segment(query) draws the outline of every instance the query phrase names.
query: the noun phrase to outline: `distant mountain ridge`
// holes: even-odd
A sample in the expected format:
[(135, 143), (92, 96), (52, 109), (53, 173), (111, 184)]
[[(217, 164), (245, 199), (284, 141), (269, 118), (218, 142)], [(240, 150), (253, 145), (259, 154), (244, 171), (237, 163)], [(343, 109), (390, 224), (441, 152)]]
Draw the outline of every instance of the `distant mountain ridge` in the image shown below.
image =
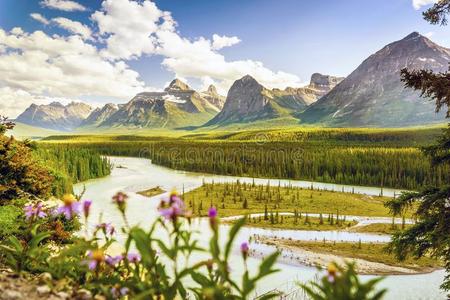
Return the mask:
[(202, 124), (211, 118), (221, 110), (212, 102), (218, 95), (212, 95), (208, 98), (203, 96), (178, 79), (174, 79), (163, 92), (147, 92), (139, 93), (127, 103), (119, 106), (113, 107), (109, 104), (105, 105), (102, 109), (95, 110), (82, 125), (86, 127), (92, 126), (101, 128), (110, 127), (163, 128), (175, 128), (185, 126), (193, 126)]
[(249, 74), (234, 82), (229, 91), (225, 103), (221, 112), (211, 120), (206, 123), (205, 126), (220, 125), (225, 125), (233, 123), (245, 123), (262, 120), (274, 119), (282, 117), (290, 117), (303, 110), (309, 105), (330, 91), (337, 84), (344, 79), (342, 78), (314, 73), (308, 86), (300, 88), (273, 89), (271, 90), (266, 88), (259, 83), (252, 77)]
[(416, 69), (429, 69), (439, 73), (448, 70), (450, 59), (450, 50), (440, 46), (415, 31), (404, 38), (386, 46), (368, 58), (344, 80), (334, 88), (331, 92), (309, 107), (300, 116), (302, 122), (311, 123), (321, 123), (330, 126), (400, 126), (424, 124), (443, 120), (443, 114), (436, 114), (433, 102), (422, 98), (419, 93), (409, 89), (405, 89), (400, 79), (400, 72), (401, 68)]
[(37, 127), (56, 130), (70, 131), (78, 127), (88, 116), (92, 110), (92, 107), (86, 104), (77, 102), (72, 102), (67, 105), (64, 105), (58, 102), (53, 102), (47, 105), (40, 105), (32, 104), (21, 114), (16, 119), (16, 120), (25, 124)]

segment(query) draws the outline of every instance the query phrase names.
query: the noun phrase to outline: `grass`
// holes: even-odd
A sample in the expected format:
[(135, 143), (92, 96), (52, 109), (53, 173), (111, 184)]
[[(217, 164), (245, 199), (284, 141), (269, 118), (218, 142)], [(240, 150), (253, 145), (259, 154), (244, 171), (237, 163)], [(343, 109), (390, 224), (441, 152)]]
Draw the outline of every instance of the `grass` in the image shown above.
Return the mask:
[[(402, 230), (402, 225), (398, 224), (388, 224), (374, 223), (376, 224), (371, 224), (363, 226), (360, 226), (350, 229), (355, 232), (368, 233), (382, 234), (386, 234), (390, 235), (400, 230)], [(413, 225), (409, 224), (405, 224), (403, 229), (407, 229), (411, 227)]]
[(362, 259), (373, 262), (377, 262), (393, 266), (404, 267), (419, 271), (426, 271), (426, 269), (432, 269), (442, 267), (442, 263), (435, 259), (427, 257), (416, 259), (412, 257), (408, 257), (403, 261), (398, 261), (393, 254), (387, 253), (386, 248), (387, 244), (371, 243), (354, 243), (344, 242), (340, 243), (328, 242), (317, 242), (301, 241), (283, 240), (282, 243), (291, 247), (298, 248), (317, 253), (330, 254), (347, 258)]
[[(348, 221), (341, 219), (338, 223), (334, 218), (332, 223), (327, 217), (323, 217), (321, 222), (321, 218), (307, 216), (306, 214), (298, 215), (297, 218), (292, 215), (279, 215), (277, 219), (276, 214), (274, 214), (273, 220), (270, 214), (266, 221), (263, 216), (259, 217), (252, 217), (247, 219), (246, 226), (250, 227), (267, 228), (280, 229), (301, 230), (322, 231), (339, 230), (343, 230), (348, 228), (357, 224), (356, 222), (352, 221)], [(225, 223), (234, 223), (235, 220), (231, 221), (225, 221)]]
[(159, 186), (142, 191), (136, 193), (146, 197), (152, 197), (163, 193), (167, 191), (164, 190)]
[(38, 139), (43, 137), (52, 136), (56, 136), (62, 134), (68, 134), (63, 132), (55, 130), (42, 128), (37, 127), (18, 122), (15, 122), (16, 125), (15, 125), (14, 129), (10, 130), (7, 131), (6, 135), (12, 135), (17, 138), (22, 139), (30, 138), (31, 139)]
[(5, 205), (0, 207), (0, 240), (4, 239), (4, 237), (16, 234), (20, 231), (20, 223), (16, 220), (22, 213), (22, 209), (16, 206), (12, 205)]
[(61, 142), (104, 142), (125, 140), (122, 136), (128, 136), (130, 140), (136, 140), (145, 141), (169, 139), (174, 138), (187, 140), (230, 141), (241, 141), (252, 142), (262, 140), (266, 142), (295, 142), (315, 144), (320, 143), (350, 145), (360, 145), (412, 147), (427, 145), (433, 142), (445, 126), (439, 125), (399, 128), (334, 128), (312, 127), (301, 127), (297, 125), (285, 126), (272, 126), (268, 128), (260, 127), (235, 126), (231, 128), (221, 127), (213, 129), (207, 128), (201, 128), (194, 130), (173, 130), (161, 128), (157, 129), (139, 128), (126, 128), (128, 127), (83, 130), (82, 128), (70, 134), (46, 137), (46, 141)]
[(294, 187), (272, 187), (242, 183), (226, 184), (217, 184), (207, 183), (194, 190), (184, 194), (184, 199), (193, 211), (194, 215), (201, 216), (206, 216), (209, 207), (214, 206), (218, 209), (218, 214), (222, 217), (240, 215), (245, 215), (255, 213), (264, 213), (267, 206), (267, 212), (294, 212), (295, 209), (300, 213), (315, 213), (363, 216), (389, 216), (389, 210), (383, 205), (389, 198), (385, 197), (318, 190), (305, 189)]

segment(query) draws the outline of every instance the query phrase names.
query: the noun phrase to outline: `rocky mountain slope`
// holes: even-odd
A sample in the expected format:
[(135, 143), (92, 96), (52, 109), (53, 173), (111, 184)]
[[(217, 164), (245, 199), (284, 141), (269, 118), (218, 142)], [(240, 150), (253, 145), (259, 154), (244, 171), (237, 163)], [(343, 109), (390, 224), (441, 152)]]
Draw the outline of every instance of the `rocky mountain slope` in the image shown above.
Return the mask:
[(310, 84), (306, 87), (298, 88), (274, 89), (270, 90), (261, 85), (252, 77), (249, 74), (234, 82), (228, 93), (225, 103), (221, 112), (206, 124), (206, 126), (217, 125), (225, 125), (233, 123), (246, 123), (256, 121), (280, 118), (285, 116), (289, 118), (301, 111), (331, 90), (337, 84), (343, 79), (341, 78), (316, 73), (312, 75)]
[(181, 81), (175, 78), (163, 92), (146, 92), (138, 94), (127, 103), (114, 108), (109, 103), (101, 109), (95, 111), (83, 122), (82, 126), (109, 127), (164, 128), (175, 128), (179, 127), (200, 125), (210, 119), (221, 110), (213, 103), (209, 100), (218, 98), (214, 95), (209, 98), (204, 97), (200, 94)]
[(54, 102), (47, 105), (40, 105), (32, 104), (22, 113), (15, 119), (19, 122), (33, 126), (50, 129), (66, 131), (72, 130), (80, 125), (88, 116), (92, 110), (90, 106), (84, 103), (72, 102), (65, 106), (58, 102)]
[(219, 111), (223, 108), (226, 98), (218, 93), (216, 88), (214, 85), (210, 85), (207, 90), (200, 93), (200, 95), (204, 98), (210, 103), (214, 105), (218, 110)]
[(400, 72), (401, 68), (416, 69), (430, 69), (436, 72), (447, 71), (450, 60), (450, 50), (440, 46), (415, 31), (403, 39), (386, 46), (368, 58), (344, 80), (330, 92), (299, 115), (303, 123), (320, 123), (332, 126), (401, 126), (430, 123), (443, 120), (443, 115), (435, 114), (433, 102), (424, 99), (416, 92), (410, 89), (405, 89), (400, 79)]

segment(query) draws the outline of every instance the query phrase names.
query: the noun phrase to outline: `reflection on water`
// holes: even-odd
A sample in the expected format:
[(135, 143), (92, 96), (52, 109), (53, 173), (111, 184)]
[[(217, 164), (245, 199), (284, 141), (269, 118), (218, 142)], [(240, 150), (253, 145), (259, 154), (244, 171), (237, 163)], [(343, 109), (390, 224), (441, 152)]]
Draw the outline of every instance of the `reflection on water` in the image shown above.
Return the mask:
[[(156, 186), (168, 191), (173, 189), (189, 191), (200, 186), (203, 180), (217, 182), (234, 182), (237, 178), (242, 182), (252, 182), (253, 178), (213, 175), (178, 171), (154, 165), (148, 159), (112, 157), (111, 160), (115, 166), (124, 166), (120, 168), (114, 168), (110, 176), (85, 182), (86, 190), (84, 198), (93, 200), (91, 219), (95, 221), (101, 217), (104, 222), (112, 222), (117, 228), (123, 225), (121, 217), (111, 201), (111, 197), (118, 191), (125, 191), (130, 195), (127, 211), (130, 223), (148, 227), (158, 215), (156, 208), (159, 203), (160, 195), (149, 199), (135, 193)], [(444, 277), (444, 271), (439, 271), (428, 274), (420, 275), (402, 275), (388, 276), (379, 286), (390, 288), (386, 299), (446, 299), (444, 294), (440, 292), (439, 285)], [(238, 241), (244, 241), (255, 234), (289, 238), (301, 240), (331, 240), (342, 241), (385, 242), (389, 240), (388, 236), (349, 232), (324, 231), (269, 230), (258, 228), (244, 228), (238, 237)], [(297, 290), (296, 282), (311, 280), (318, 276), (320, 272), (314, 268), (304, 266), (300, 267), (284, 264), (276, 265), (281, 271), (262, 281), (258, 292), (262, 292), (278, 288), (287, 291)], [(275, 185), (291, 184), (293, 186), (310, 187), (340, 191), (344, 190), (348, 192), (362, 193), (370, 195), (380, 195), (380, 189), (372, 187), (356, 187), (342, 185), (289, 180), (273, 180), (269, 181)], [(204, 244), (209, 237), (209, 228), (206, 220), (197, 219), (192, 226), (198, 232), (198, 236)], [(243, 270), (237, 267), (242, 265), (239, 253), (235, 251), (232, 266), (236, 267), (232, 271), (236, 274), (240, 274)], [(248, 263), (250, 268), (256, 268), (260, 260), (252, 258)], [(383, 194), (388, 196), (400, 191), (391, 189), (384, 189)], [(221, 226), (221, 236), (225, 237), (229, 227)], [(256, 184), (266, 184), (268, 179), (255, 179)], [(75, 186), (75, 192), (80, 192), (83, 188), (83, 184), (79, 184)], [(266, 251), (264, 246), (252, 244), (261, 251)], [(118, 240), (123, 242), (123, 237), (119, 235)], [(362, 278), (371, 278), (371, 276), (362, 276)], [(90, 227), (96, 226), (91, 222)]]

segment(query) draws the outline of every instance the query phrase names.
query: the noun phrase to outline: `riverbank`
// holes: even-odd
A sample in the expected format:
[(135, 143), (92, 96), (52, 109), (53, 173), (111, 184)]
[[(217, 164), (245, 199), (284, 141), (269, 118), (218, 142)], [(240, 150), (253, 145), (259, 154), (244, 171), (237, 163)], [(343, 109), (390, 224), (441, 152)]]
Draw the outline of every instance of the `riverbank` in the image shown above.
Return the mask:
[[(326, 268), (330, 263), (334, 262), (340, 265), (344, 265), (348, 260), (355, 263), (358, 274), (365, 275), (397, 275), (430, 273), (442, 267), (439, 261), (429, 258), (414, 259), (410, 258), (402, 262), (397, 261), (393, 255), (385, 251), (386, 244), (380, 243), (338, 243), (326, 241), (322, 242), (294, 241), (294, 240), (269, 237), (256, 237), (255, 242), (275, 247), (281, 254), (281, 260), (285, 263), (296, 265), (316, 266), (322, 268)], [(258, 257), (259, 253), (255, 250), (251, 255)]]

